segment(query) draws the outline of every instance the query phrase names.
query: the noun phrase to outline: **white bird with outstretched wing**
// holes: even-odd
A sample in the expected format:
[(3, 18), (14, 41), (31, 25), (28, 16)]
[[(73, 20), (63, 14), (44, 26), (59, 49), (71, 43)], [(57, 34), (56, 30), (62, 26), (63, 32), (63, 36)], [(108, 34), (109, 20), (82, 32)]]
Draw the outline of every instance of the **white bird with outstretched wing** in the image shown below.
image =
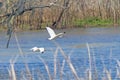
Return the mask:
[(47, 30), (50, 36), (51, 37), (47, 39), (52, 40), (58, 37), (64, 36), (62, 35), (65, 33), (60, 33), (56, 34), (52, 28), (48, 27), (46, 27)]

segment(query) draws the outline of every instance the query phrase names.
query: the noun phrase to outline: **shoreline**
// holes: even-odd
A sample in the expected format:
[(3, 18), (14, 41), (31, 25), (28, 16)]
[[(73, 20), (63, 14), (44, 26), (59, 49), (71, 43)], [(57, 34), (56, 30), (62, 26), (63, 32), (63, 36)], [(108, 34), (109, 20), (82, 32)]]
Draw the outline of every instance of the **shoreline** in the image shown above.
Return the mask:
[[(67, 29), (71, 29), (82, 28), (80, 29), (85, 28), (112, 28), (119, 27), (120, 25), (116, 24), (115, 25), (111, 25), (101, 26), (97, 25), (97, 26), (88, 25), (80, 26), (70, 27), (58, 28), (54, 28), (57, 30)], [(14, 29), (15, 32), (20, 32), (33, 31), (41, 31), (46, 29), (47, 28), (43, 27), (40, 29)], [(7, 27), (6, 29), (2, 28), (1, 27), (0, 32), (7, 32)]]

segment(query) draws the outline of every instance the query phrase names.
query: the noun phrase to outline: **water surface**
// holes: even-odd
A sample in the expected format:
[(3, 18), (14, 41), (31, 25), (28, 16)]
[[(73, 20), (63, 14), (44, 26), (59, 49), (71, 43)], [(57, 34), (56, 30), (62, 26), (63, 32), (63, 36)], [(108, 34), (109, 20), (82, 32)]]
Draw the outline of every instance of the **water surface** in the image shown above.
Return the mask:
[[(25, 65), (22, 64), (26, 63), (29, 64), (29, 68), (31, 69), (31, 72), (37, 70), (35, 69), (40, 69), (42, 73), (43, 73), (45, 77), (47, 73), (45, 69), (44, 64), (41, 60), (40, 58), (44, 59), (44, 60), (47, 64), (49, 67), (51, 74), (53, 74), (54, 66), (54, 55), (57, 48), (56, 44), (55, 43), (59, 44), (59, 45), (67, 56), (70, 56), (70, 59), (74, 66), (77, 72), (79, 77), (85, 77), (86, 71), (87, 70), (88, 70), (90, 66), (89, 64), (88, 49), (86, 45), (88, 44), (90, 49), (91, 58), (93, 71), (96, 69), (99, 74), (98, 73), (100, 80), (103, 75), (100, 73), (103, 73), (104, 69), (105, 68), (111, 71), (112, 77), (114, 79), (116, 79), (116, 66), (118, 66), (116, 60), (120, 60), (120, 28), (82, 28), (84, 29), (74, 28), (76, 29), (71, 29), (56, 30), (55, 29), (56, 33), (63, 32), (65, 31), (67, 33), (61, 38), (59, 38), (53, 41), (49, 41), (48, 39), (49, 35), (46, 30), (37, 31), (19, 32), (16, 33), (19, 44), (16, 42), (16, 37), (13, 35), (11, 39), (10, 44), (8, 49), (5, 48), (7, 42), (7, 38), (8, 38), (4, 32), (1, 32), (0, 35), (0, 64), (1, 74), (5, 71), (1, 71), (7, 68), (9, 64), (10, 60), (15, 60), (15, 70), (19, 72), (20, 70), (20, 72), (25, 70)], [(67, 80), (68, 76), (72, 78), (74, 76), (69, 76), (72, 74), (69, 67), (67, 63), (65, 61), (64, 70), (64, 78)], [(40, 54), (39, 52), (33, 52), (29, 50), (33, 47), (35, 46), (40, 47), (44, 47), (46, 50), (44, 54)], [(59, 49), (57, 59), (59, 66), (59, 67), (63, 65), (62, 64), (65, 58), (62, 55), (60, 51)], [(19, 49), (20, 48), (22, 50), (22, 54)], [(21, 46), (18, 48), (18, 44)], [(3, 79), (3, 77), (0, 78)]]

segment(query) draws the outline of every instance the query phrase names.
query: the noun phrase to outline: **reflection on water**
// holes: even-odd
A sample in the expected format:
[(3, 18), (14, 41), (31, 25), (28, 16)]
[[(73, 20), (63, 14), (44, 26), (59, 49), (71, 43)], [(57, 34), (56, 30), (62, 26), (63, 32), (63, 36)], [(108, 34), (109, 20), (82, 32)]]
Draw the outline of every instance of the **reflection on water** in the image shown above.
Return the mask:
[[(65, 30), (66, 34), (65, 33), (64, 37), (55, 40), (62, 48), (66, 55), (70, 56), (71, 61), (73, 64), (76, 70), (80, 77), (84, 77), (83, 73), (89, 68), (88, 50), (86, 46), (86, 43), (88, 43), (90, 48), (91, 57), (93, 58), (95, 58), (91, 61), (95, 64), (91, 66), (93, 66), (95, 65), (99, 73), (100, 71), (100, 74), (103, 70), (105, 66), (108, 70), (111, 69), (112, 73), (111, 73), (113, 78), (115, 78), (116, 72), (116, 59), (119, 60), (120, 60), (119, 54), (120, 52), (120, 28), (94, 28), (80, 29), (76, 28), (78, 29), (71, 29), (59, 30), (55, 30), (57, 34), (57, 32), (64, 32)], [(7, 74), (8, 70), (7, 72), (6, 67), (8, 67), (10, 60), (10, 59), (14, 59), (17, 55), (19, 57), (16, 59), (15, 68), (19, 73), (19, 71), (23, 71), (25, 70), (25, 66), (24, 63), (27, 63), (31, 71), (37, 71), (38, 69), (42, 70), (40, 72), (44, 73), (44, 75), (48, 73), (46, 71), (44, 65), (44, 64), (40, 59), (39, 57), (43, 58), (49, 67), (52, 74), (54, 67), (54, 54), (56, 50), (57, 47), (56, 46), (53, 42), (48, 40), (49, 35), (48, 34), (46, 30), (40, 30), (42, 31), (23, 32), (18, 32), (16, 33), (19, 41), (19, 43), (23, 53), (21, 54), (16, 43), (15, 37), (13, 35), (10, 42), (10, 45), (8, 49), (5, 48), (5, 45), (7, 41), (7, 35), (6, 37), (5, 33), (0, 33), (0, 69), (3, 70), (5, 69)], [(38, 52), (33, 52), (29, 49), (35, 46), (40, 47), (44, 47), (46, 50), (45, 54), (41, 54)], [(64, 62), (64, 58), (58, 49), (58, 54), (57, 58), (59, 65), (59, 67), (62, 66), (63, 60)], [(64, 77), (68, 76), (72, 74), (67, 64), (65, 64), (64, 67), (64, 73), (68, 75), (64, 75)], [(0, 74), (4, 73), (1, 70), (1, 72)], [(103, 75), (99, 74), (97, 75), (101, 76)]]

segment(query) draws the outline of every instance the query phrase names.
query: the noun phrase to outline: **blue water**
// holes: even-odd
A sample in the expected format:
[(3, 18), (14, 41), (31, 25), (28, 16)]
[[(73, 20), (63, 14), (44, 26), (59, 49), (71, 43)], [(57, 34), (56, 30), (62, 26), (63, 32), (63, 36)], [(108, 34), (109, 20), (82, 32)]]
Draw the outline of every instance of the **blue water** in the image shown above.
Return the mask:
[[(53, 77), (54, 69), (54, 58), (55, 52), (57, 48), (56, 43), (60, 46), (66, 55), (66, 56), (70, 57), (70, 59), (77, 73), (80, 78), (85, 78), (88, 73), (87, 72), (87, 71), (90, 67), (87, 44), (89, 45), (90, 50), (91, 64), (92, 68), (91, 70), (93, 75), (92, 76), (94, 80), (95, 69), (96, 71), (97, 69), (98, 78), (96, 78), (100, 80), (106, 75), (104, 71), (105, 67), (109, 72), (111, 72), (112, 79), (115, 80), (117, 79), (116, 74), (116, 67), (120, 68), (117, 63), (117, 59), (119, 62), (120, 58), (120, 28), (88, 28), (82, 29), (77, 28), (73, 29), (70, 29), (56, 30), (55, 29), (56, 33), (62, 32), (66, 32), (66, 34), (61, 38), (59, 38), (53, 41), (49, 41), (48, 38), (49, 36), (46, 30), (36, 31), (16, 32), (17, 38), (19, 42), (20, 48), (22, 51), (22, 53), (19, 51), (15, 36), (13, 34), (10, 42), (9, 49), (5, 48), (7, 42), (8, 36), (6, 36), (5, 32), (1, 32), (0, 35), (0, 79), (3, 80), (9, 79), (8, 69), (10, 69), (10, 60), (16, 61), (15, 62), (14, 66), (17, 74), (17, 79), (19, 80), (20, 77), (26, 76), (25, 72), (26, 74), (25, 62), (29, 68), (31, 73), (34, 78), (34, 80), (38, 80), (38, 76), (40, 76), (40, 72), (43, 76), (42, 80), (44, 78), (46, 79), (44, 80), (48, 80), (48, 74), (46, 70), (43, 61), (39, 58), (42, 58), (48, 66), (51, 74)], [(57, 63), (57, 73), (56, 80), (60, 80), (60, 70), (65, 59), (61, 53), (59, 49), (58, 48)], [(64, 80), (75, 79), (66, 61), (65, 62), (63, 72), (63, 78)], [(45, 52), (44, 54), (40, 54), (39, 52), (34, 52), (30, 51), (30, 49), (35, 46), (40, 47), (44, 47), (46, 51)]]

